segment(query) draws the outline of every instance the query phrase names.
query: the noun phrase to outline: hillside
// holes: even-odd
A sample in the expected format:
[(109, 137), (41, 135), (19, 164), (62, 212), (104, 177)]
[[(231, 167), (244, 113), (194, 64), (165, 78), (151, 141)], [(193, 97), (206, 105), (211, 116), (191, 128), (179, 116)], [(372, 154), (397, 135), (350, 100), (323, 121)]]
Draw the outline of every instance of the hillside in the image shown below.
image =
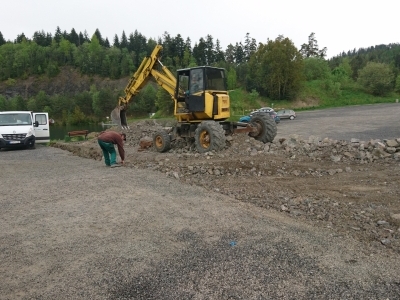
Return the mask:
[(50, 96), (58, 94), (64, 94), (71, 95), (89, 90), (91, 85), (95, 84), (98, 87), (109, 87), (113, 89), (123, 90), (125, 88), (128, 78), (122, 78), (118, 80), (111, 80), (107, 78), (102, 78), (98, 76), (81, 75), (78, 70), (68, 66), (61, 68), (57, 76), (53, 78), (49, 78), (46, 76), (31, 76), (26, 79), (16, 79), (0, 82), (0, 94), (5, 96), (7, 98), (11, 98), (20, 95), (25, 99), (28, 99), (33, 96), (37, 95), (39, 91), (43, 91)]

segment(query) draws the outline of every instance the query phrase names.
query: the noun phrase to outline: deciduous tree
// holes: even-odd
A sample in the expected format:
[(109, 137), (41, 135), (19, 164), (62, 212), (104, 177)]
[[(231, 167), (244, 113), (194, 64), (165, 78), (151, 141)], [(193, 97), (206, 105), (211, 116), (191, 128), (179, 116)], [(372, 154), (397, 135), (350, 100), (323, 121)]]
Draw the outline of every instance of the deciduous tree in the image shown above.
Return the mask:
[(304, 71), (305, 79), (308, 81), (325, 79), (329, 77), (331, 71), (328, 64), (324, 59), (314, 57), (310, 57), (305, 59), (304, 60)]
[(357, 82), (363, 87), (370, 93), (377, 96), (383, 96), (394, 90), (393, 89), (394, 87), (394, 75), (392, 71), (388, 65), (383, 63), (369, 62), (364, 68), (359, 71), (359, 76)]
[(300, 87), (301, 80), (303, 79), (303, 60), (302, 56), (291, 40), (282, 36), (278, 36), (274, 41), (270, 40), (265, 45), (261, 44), (256, 52), (251, 58), (249, 67), (252, 71), (249, 75), (252, 79), (251, 89), (255, 89), (264, 95), (274, 99), (291, 99), (295, 97)]

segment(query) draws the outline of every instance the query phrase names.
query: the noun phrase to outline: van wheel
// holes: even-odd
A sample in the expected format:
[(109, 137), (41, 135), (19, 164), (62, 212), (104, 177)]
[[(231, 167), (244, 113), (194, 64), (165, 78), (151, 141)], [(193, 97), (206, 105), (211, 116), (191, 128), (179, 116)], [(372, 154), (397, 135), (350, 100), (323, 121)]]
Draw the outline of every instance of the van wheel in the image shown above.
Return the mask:
[(35, 146), (35, 142), (31, 143), (26, 147), (31, 150), (32, 150), (36, 148)]

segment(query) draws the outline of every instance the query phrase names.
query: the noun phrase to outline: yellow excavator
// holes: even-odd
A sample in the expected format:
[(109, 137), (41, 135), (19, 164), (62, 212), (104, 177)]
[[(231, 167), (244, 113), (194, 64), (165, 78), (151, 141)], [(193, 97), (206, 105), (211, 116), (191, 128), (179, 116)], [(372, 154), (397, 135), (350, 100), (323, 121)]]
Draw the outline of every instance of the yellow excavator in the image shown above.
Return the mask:
[(117, 124), (123, 129), (128, 128), (126, 117), (126, 111), (129, 104), (132, 100), (148, 82), (152, 78), (163, 88), (168, 92), (174, 102), (174, 115), (177, 121), (176, 125), (170, 130), (157, 132), (153, 137), (153, 146), (160, 152), (168, 151), (171, 147), (171, 142), (178, 138), (185, 138), (194, 139), (195, 145), (198, 152), (203, 153), (214, 150), (218, 151), (225, 147), (226, 141), (226, 136), (236, 133), (247, 133), (252, 137), (265, 143), (272, 142), (277, 133), (276, 123), (268, 113), (254, 113), (248, 123), (227, 121), (230, 116), (230, 101), (227, 84), (225, 69), (207, 66), (202, 66), (177, 70), (177, 78), (160, 61), (162, 46), (157, 44), (150, 56), (143, 59), (142, 63), (130, 79), (125, 89), (125, 96), (119, 98), (117, 107), (112, 111), (111, 116), (113, 123)]

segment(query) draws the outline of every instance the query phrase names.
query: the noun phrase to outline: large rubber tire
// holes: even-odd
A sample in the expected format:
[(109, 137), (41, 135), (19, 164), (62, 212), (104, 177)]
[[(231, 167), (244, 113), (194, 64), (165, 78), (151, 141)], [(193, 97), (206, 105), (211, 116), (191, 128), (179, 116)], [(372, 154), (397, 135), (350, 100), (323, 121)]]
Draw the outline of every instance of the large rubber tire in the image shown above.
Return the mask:
[(195, 131), (195, 142), (196, 148), (199, 153), (203, 153), (211, 151), (218, 151), (222, 150), (225, 146), (226, 139), (224, 130), (222, 126), (218, 123), (214, 121), (204, 121), (199, 124)]
[(153, 145), (159, 153), (160, 152), (165, 152), (171, 149), (171, 138), (169, 134), (167, 132), (163, 131), (158, 131), (153, 137)]
[(264, 143), (271, 142), (272, 142), (277, 134), (277, 127), (275, 122), (273, 118), (267, 113), (256, 113), (252, 115), (252, 116), (249, 123), (254, 126), (257, 126), (259, 129), (257, 133), (249, 133), (249, 136)]

